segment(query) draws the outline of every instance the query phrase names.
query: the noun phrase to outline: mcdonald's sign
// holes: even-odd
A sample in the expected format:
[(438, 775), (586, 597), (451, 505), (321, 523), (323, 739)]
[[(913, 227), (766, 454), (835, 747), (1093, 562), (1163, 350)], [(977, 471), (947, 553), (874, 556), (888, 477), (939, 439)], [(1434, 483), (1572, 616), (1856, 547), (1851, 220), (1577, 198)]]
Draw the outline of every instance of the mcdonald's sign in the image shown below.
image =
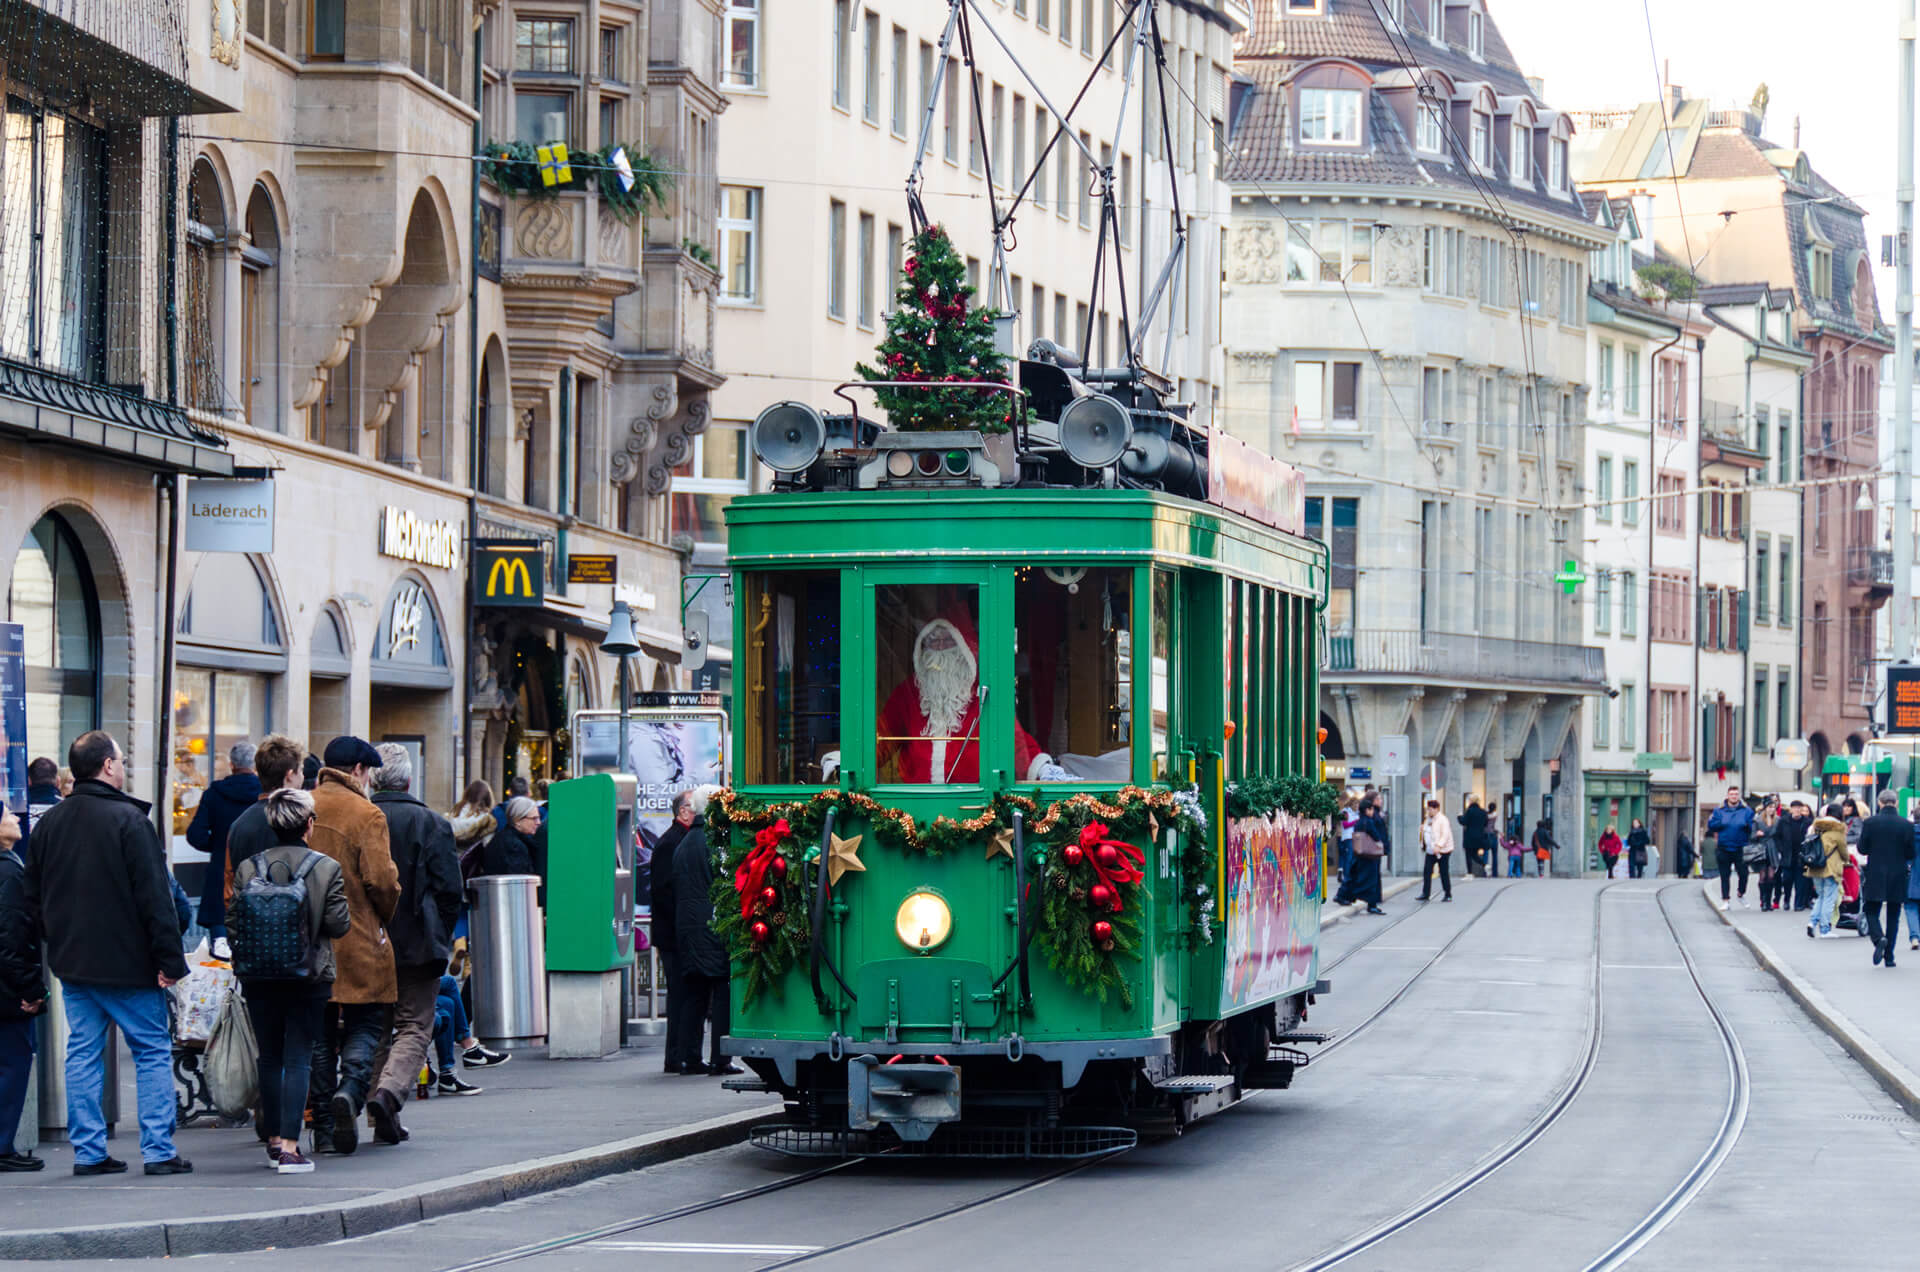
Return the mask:
[(472, 571), (474, 601), (476, 605), (495, 607), (538, 607), (544, 604), (544, 558), (541, 544), (536, 541), (481, 541), (474, 544)]

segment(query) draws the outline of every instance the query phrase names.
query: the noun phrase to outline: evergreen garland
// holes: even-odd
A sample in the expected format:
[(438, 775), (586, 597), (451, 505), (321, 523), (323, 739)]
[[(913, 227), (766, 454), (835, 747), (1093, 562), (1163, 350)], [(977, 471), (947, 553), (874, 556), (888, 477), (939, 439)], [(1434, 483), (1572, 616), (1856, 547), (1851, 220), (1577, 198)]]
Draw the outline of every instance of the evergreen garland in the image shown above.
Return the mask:
[[(489, 142), (483, 146), (479, 175), (502, 191), (533, 199), (551, 198), (565, 190), (583, 190), (592, 179), (607, 209), (623, 223), (632, 224), (649, 207), (662, 208), (674, 181), (670, 173), (658, 165), (635, 144), (611, 143), (599, 150), (569, 149), (569, 180), (551, 186), (542, 182), (536, 146), (517, 140), (511, 143)], [(631, 190), (623, 188), (612, 160), (613, 152), (625, 148), (635, 181)]]
[(1268, 815), (1276, 811), (1285, 811), (1310, 820), (1320, 821), (1331, 817), (1338, 809), (1339, 787), (1294, 773), (1271, 778), (1251, 777), (1227, 785), (1227, 814), (1235, 819)]

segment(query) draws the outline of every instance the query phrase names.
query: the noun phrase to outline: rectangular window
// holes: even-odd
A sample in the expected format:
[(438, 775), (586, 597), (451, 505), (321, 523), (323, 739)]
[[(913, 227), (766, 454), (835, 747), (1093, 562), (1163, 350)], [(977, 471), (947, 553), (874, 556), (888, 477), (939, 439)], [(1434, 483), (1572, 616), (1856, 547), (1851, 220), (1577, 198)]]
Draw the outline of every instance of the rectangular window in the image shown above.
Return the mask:
[(1770, 557), (1770, 535), (1757, 533), (1754, 538), (1754, 581), (1753, 620), (1763, 624), (1770, 621), (1771, 574), (1772, 564)]
[(1598, 395), (1598, 405), (1604, 409), (1612, 409), (1614, 405), (1614, 345), (1608, 341), (1600, 341), (1597, 345), (1597, 361), (1596, 388)]
[(1052, 340), (1064, 347), (1069, 345), (1067, 299), (1063, 294), (1056, 293), (1054, 298), (1053, 313)]
[[(1073, 589), (1062, 587), (1043, 571), (1022, 571), (1014, 582), (1014, 610), (1019, 656), (1014, 695), (1013, 780), (1043, 782), (1123, 777), (1131, 771), (1129, 749), (1132, 733), (1130, 632), (1132, 569), (1086, 569)], [(1039, 760), (1042, 754), (1054, 758), (1051, 768)]]
[(864, 12), (862, 118), (870, 123), (878, 123), (880, 91), (880, 24), (878, 16), (873, 10)]
[[(515, 24), (515, 70), (559, 74), (572, 74), (574, 69), (572, 53), (574, 22), (570, 19), (543, 19), (519, 19)], [(332, 6), (316, 3), (316, 11), (328, 7), (337, 7), (344, 11), (344, 4)]]
[(1004, 187), (1009, 183), (1009, 175), (1006, 165), (1005, 130), (1005, 91), (1002, 85), (994, 84), (991, 89), (990, 100), (990, 152), (992, 169), (996, 183)]
[(1765, 666), (1755, 666), (1753, 673), (1752, 698), (1747, 710), (1752, 720), (1752, 734), (1751, 749), (1756, 752), (1768, 751), (1769, 742), (1767, 734), (1771, 718), (1768, 708), (1770, 685), (1769, 669)]
[(1093, 51), (1093, 0), (1081, 0), (1080, 25), (1080, 50), (1083, 55), (1091, 56)]
[(956, 59), (949, 57), (945, 61), (942, 84), (943, 96), (943, 157), (949, 163), (957, 163), (960, 119), (959, 69)]
[(1360, 364), (1356, 362), (1336, 362), (1332, 364), (1333, 374), (1332, 418), (1334, 427), (1352, 429), (1358, 427), (1357, 399), (1360, 376)]
[(1631, 571), (1621, 571), (1617, 575), (1621, 597), (1621, 609), (1619, 634), (1624, 637), (1637, 636), (1638, 605), (1637, 584), (1637, 575)]
[(822, 785), (832, 780), (831, 761), (841, 747), (840, 694), (841, 668), (841, 580), (837, 570), (751, 574), (746, 578), (745, 601), (756, 622), (748, 624), (747, 648), (742, 652), (744, 707), (741, 718), (746, 782), (763, 784)]
[(1056, 216), (1064, 221), (1069, 215), (1072, 158), (1069, 152), (1074, 149), (1066, 133), (1063, 129), (1054, 149), (1056, 160), (1056, 191), (1055, 208)]
[(1120, 158), (1118, 206), (1116, 210), (1119, 240), (1123, 246), (1132, 246), (1133, 211), (1134, 201), (1137, 195), (1133, 182), (1133, 159), (1124, 153)]
[(1596, 700), (1593, 710), (1593, 744), (1596, 749), (1605, 749), (1610, 747), (1609, 728), (1611, 716), (1611, 704), (1603, 700)]
[(1309, 497), (1306, 501), (1305, 533), (1307, 537), (1319, 539), (1328, 545), (1330, 556), (1329, 605), (1325, 614), (1329, 632), (1351, 634), (1356, 611), (1357, 549), (1357, 521), (1358, 499), (1341, 497), (1327, 498)]
[(619, 115), (621, 103), (618, 99), (603, 97), (599, 103), (598, 118), (598, 138), (602, 146), (612, 145), (618, 142), (620, 131)]
[(1612, 608), (1612, 576), (1607, 570), (1598, 570), (1594, 580), (1593, 606), (1594, 610), (1594, 629), (1597, 634), (1608, 634), (1611, 628)]
[(1777, 670), (1775, 703), (1776, 715), (1776, 738), (1790, 738), (1796, 736), (1796, 731), (1793, 727), (1792, 700), (1792, 681), (1790, 668), (1782, 667)]
[(831, 317), (844, 319), (846, 310), (845, 301), (846, 265), (846, 204), (837, 200), (830, 200), (828, 234), (828, 272), (827, 309)]
[(980, 779), (979, 588), (968, 585), (882, 585), (873, 589), (877, 717), (874, 773), (880, 783), (923, 784), (976, 784)]
[(726, 42), (723, 84), (728, 87), (760, 89), (759, 0), (728, 0), (724, 18), (724, 37)]
[(1092, 143), (1091, 135), (1084, 131), (1079, 134), (1080, 143), (1078, 172), (1079, 182), (1077, 208), (1078, 224), (1083, 228), (1091, 228), (1093, 212), (1092, 175), (1091, 161)]
[(1058, 38), (1064, 44), (1070, 44), (1073, 12), (1073, 0), (1058, 0), (1059, 8), (1059, 23)]
[(965, 270), (966, 284), (974, 293), (977, 298), (980, 290), (980, 264), (979, 259), (968, 255), (965, 259)]
[(901, 280), (904, 263), (904, 233), (901, 226), (889, 223), (887, 230), (886, 251), (886, 276), (882, 285), (885, 289), (885, 312), (892, 313), (896, 307), (895, 296)]
[(1620, 696), (1618, 700), (1619, 716), (1619, 734), (1620, 744), (1623, 748), (1631, 750), (1638, 748), (1636, 712), (1636, 686), (1634, 682), (1626, 681), (1620, 685)]
[(622, 27), (601, 27), (600, 32), (600, 73), (603, 79), (616, 83), (625, 82), (621, 56)]
[[(0, 295), (0, 353), (83, 379), (99, 379), (105, 339), (101, 328), (106, 303), (107, 260), (103, 234), (106, 217), (102, 190), (106, 164), (105, 135), (88, 125), (11, 98), (6, 103), (4, 154), (5, 189), (0, 196), (0, 251), (8, 261), (5, 290)], [(211, 307), (204, 298), (194, 310), (211, 337)]]
[(1320, 428), (1324, 426), (1325, 363), (1320, 361), (1295, 361), (1294, 366), (1294, 410), (1301, 428)]
[(904, 28), (894, 26), (891, 35), (890, 127), (894, 135), (902, 137), (906, 135), (908, 123), (908, 35)]
[(833, 0), (831, 11), (832, 33), (832, 105), (843, 110), (850, 109), (851, 95), (851, 0)]
[(874, 327), (875, 302), (875, 275), (876, 223), (873, 214), (861, 213), (858, 224), (857, 307), (857, 322), (862, 328)]
[(1613, 459), (1609, 456), (1599, 456), (1596, 463), (1594, 520), (1609, 524), (1614, 519), (1613, 501)]
[(728, 302), (748, 304), (758, 302), (758, 238), (762, 192), (759, 188), (740, 186), (723, 186), (721, 193), (721, 214), (717, 226), (722, 252), (722, 300)]
[(1028, 177), (1027, 158), (1027, 119), (1026, 100), (1023, 95), (1016, 93), (1012, 95), (1010, 121), (1011, 125), (1012, 153), (1011, 169), (1002, 177), (1003, 184), (1017, 191)]
[(346, 0), (310, 0), (308, 55), (315, 60), (338, 60), (344, 57)]
[(1027, 337), (1029, 341), (1041, 338), (1044, 334), (1042, 327), (1046, 317), (1046, 290), (1041, 284), (1034, 284), (1031, 289), (1027, 319), (1029, 331)]
[(567, 141), (571, 136), (571, 93), (533, 92), (517, 87), (513, 93), (516, 121), (516, 140), (535, 146), (557, 141)]
[(1639, 526), (1642, 516), (1642, 505), (1639, 498), (1639, 466), (1637, 461), (1624, 460), (1622, 466), (1622, 522), (1628, 526)]
[[(917, 127), (926, 127), (928, 114), (933, 100), (935, 70), (936, 64), (933, 46), (924, 40), (919, 45), (919, 113), (916, 120)], [(933, 132), (928, 128), (926, 153), (931, 154), (933, 145)]]
[(1361, 93), (1357, 90), (1308, 88), (1299, 90), (1300, 141), (1313, 144), (1358, 146), (1361, 141)]
[(1796, 609), (1796, 596), (1793, 590), (1793, 539), (1783, 536), (1779, 538), (1778, 553), (1778, 587), (1777, 598), (1778, 626), (1782, 628), (1791, 627)]
[(1777, 464), (1778, 482), (1784, 485), (1793, 479), (1793, 458), (1795, 447), (1791, 412), (1782, 409), (1777, 415), (1778, 451), (1776, 459)]
[(1685, 489), (1685, 477), (1683, 473), (1665, 470), (1656, 474), (1655, 495), (1655, 530), (1664, 535), (1684, 537), (1687, 529)]
[(1440, 153), (1444, 144), (1442, 115), (1439, 107), (1431, 103), (1420, 104), (1417, 131), (1417, 145), (1421, 151), (1432, 154)]
[(978, 175), (983, 173), (985, 160), (985, 140), (981, 134), (982, 120), (975, 102), (984, 103), (984, 78), (978, 71), (971, 76), (970, 95), (963, 104), (967, 122), (968, 150), (967, 165), (970, 172)]
[(1047, 203), (1047, 146), (1050, 135), (1047, 110), (1044, 105), (1035, 105), (1033, 119), (1033, 158), (1034, 166), (1031, 198), (1035, 208), (1044, 208)]

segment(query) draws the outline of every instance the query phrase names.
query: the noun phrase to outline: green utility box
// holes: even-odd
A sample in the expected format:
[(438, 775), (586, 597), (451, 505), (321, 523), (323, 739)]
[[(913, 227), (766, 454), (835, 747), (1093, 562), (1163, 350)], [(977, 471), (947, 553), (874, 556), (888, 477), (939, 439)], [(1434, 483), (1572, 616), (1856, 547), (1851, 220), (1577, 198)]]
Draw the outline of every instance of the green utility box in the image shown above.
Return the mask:
[(630, 965), (634, 951), (635, 778), (625, 775), (594, 774), (553, 783), (549, 789), (546, 966), (549, 973), (617, 971)]

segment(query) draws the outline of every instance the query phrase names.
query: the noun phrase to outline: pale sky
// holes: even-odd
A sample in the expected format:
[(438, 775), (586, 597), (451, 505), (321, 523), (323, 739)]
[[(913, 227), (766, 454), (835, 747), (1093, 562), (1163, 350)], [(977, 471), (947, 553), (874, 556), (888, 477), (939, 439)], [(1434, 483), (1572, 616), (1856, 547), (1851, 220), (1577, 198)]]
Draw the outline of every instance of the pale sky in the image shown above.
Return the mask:
[[(1574, 5), (1563, 0), (1489, 0), (1488, 8), (1525, 73), (1545, 80), (1545, 100), (1561, 110), (1631, 105), (1656, 98), (1662, 62), (1687, 97), (1745, 106), (1763, 80), (1771, 93), (1764, 134), (1778, 146), (1792, 146), (1795, 116), (1801, 120), (1801, 145), (1816, 169), (1868, 212), (1869, 256), (1879, 262), (1879, 236), (1893, 231), (1897, 165), (1898, 0), (1824, 0), (1813, 6), (1781, 0), (1651, 0), (1652, 52), (1642, 0), (1596, 0)], [(1891, 270), (1881, 270), (1877, 287), (1884, 322), (1894, 318)]]

